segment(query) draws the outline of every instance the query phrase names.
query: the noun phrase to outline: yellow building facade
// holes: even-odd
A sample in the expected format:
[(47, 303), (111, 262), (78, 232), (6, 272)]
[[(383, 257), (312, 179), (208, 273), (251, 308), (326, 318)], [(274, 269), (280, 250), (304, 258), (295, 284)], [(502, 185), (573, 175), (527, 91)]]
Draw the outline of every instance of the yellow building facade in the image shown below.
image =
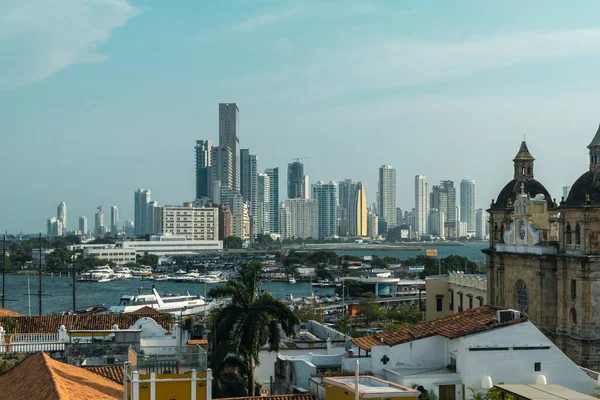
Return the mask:
[[(350, 376), (345, 377), (325, 378), (324, 382), (325, 388), (325, 400), (353, 400), (357, 399), (364, 400), (368, 399), (373, 400), (381, 400), (412, 399), (417, 400), (421, 393), (417, 390), (408, 388), (401, 385), (369, 376), (360, 376), (358, 377)], [(358, 389), (358, 398), (356, 396)]]

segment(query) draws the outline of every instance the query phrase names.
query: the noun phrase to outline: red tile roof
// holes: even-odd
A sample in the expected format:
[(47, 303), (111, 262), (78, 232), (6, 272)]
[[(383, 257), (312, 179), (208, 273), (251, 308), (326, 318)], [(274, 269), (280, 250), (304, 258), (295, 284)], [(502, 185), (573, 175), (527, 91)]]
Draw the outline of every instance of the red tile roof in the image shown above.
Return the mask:
[(165, 314), (149, 306), (145, 306), (128, 314), (135, 314), (152, 315), (156, 315)]
[(518, 319), (500, 323), (496, 321), (497, 312), (498, 308), (490, 306), (485, 306), (473, 309), (413, 325), (393, 331), (380, 333), (365, 337), (352, 339), (353, 343), (363, 350), (370, 351), (372, 346), (392, 346), (433, 336), (441, 336), (451, 339), (455, 339), (464, 336), (486, 331), (505, 326), (523, 322), (527, 319)]
[(16, 312), (8, 309), (2, 308), (0, 308), (0, 317), (13, 317), (22, 316), (22, 314)]
[[(160, 325), (167, 330), (171, 329), (171, 314), (151, 315), (129, 314), (93, 314), (89, 315), (59, 315), (37, 316), (28, 316), (10, 317), (16, 322), (16, 326), (11, 333), (57, 333), (61, 325), (65, 325), (68, 331), (73, 330), (110, 330), (115, 323), (121, 329), (127, 329), (131, 326), (139, 319), (143, 317), (148, 317), (153, 319)], [(0, 326), (5, 326), (4, 321), (6, 317), (0, 316)]]
[(124, 369), (123, 365), (112, 365), (108, 366), (85, 367), (86, 370), (90, 371), (102, 376), (122, 385), (124, 378)]
[(0, 376), (0, 386), (2, 393), (2, 398), (9, 399), (49, 399), (68, 400), (91, 399), (123, 399), (123, 386), (82, 368), (59, 362), (52, 359), (43, 352), (39, 352), (29, 356), (19, 364)]
[(259, 396), (238, 397), (232, 398), (220, 398), (214, 400), (274, 400), (314, 400), (314, 396), (309, 394), (288, 394), (286, 395)]

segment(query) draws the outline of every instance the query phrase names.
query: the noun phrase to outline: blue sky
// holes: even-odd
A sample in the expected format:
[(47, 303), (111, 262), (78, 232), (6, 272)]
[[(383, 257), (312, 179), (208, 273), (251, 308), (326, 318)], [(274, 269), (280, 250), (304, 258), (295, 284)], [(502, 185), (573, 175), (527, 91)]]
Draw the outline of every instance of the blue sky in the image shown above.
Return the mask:
[(97, 205), (120, 207), (121, 221), (132, 218), (134, 189), (148, 187), (159, 204), (178, 204), (194, 197), (194, 140), (218, 138), (218, 102), (237, 102), (241, 112), (241, 145), (259, 155), (259, 169), (280, 166), (281, 193), (285, 193), (285, 167), (293, 157), (313, 157), (304, 164), (312, 182), (352, 178), (365, 183), (369, 203), (375, 201), (377, 170), (382, 163), (396, 167), (398, 179), (398, 206), (405, 210), (414, 207), (414, 174), (424, 174), (433, 185), (442, 179), (476, 179), (478, 207), (486, 207), (512, 175), (512, 160), (524, 135), (536, 160), (536, 176), (556, 198), (587, 169), (587, 146), (600, 124), (600, 2), (444, 1), (178, 1), (58, 0), (50, 2), (18, 0), (0, 2), (0, 134), (2, 138), (3, 194), (0, 198), (0, 228), (15, 232), (45, 231), (45, 218), (55, 215), (58, 202), (67, 201), (71, 229), (76, 228), (76, 217), (86, 214), (91, 226)]

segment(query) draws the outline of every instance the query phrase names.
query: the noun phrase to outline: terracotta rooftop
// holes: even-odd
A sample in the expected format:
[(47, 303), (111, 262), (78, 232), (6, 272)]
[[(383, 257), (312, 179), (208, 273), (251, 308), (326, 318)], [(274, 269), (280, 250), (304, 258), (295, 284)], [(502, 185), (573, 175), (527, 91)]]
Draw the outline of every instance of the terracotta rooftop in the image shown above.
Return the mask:
[(8, 309), (2, 308), (0, 308), (0, 317), (13, 317), (22, 316), (22, 314), (16, 312)]
[(266, 400), (264, 399), (271, 400), (314, 400), (313, 395), (309, 394), (290, 394), (286, 395), (281, 395), (259, 396), (238, 397), (232, 398), (226, 398), (214, 399), (217, 400)]
[(145, 306), (128, 314), (137, 314), (150, 315), (154, 315), (165, 314), (149, 306)]
[(370, 351), (372, 346), (392, 346), (433, 336), (441, 336), (449, 339), (453, 339), (509, 325), (517, 324), (525, 321), (525, 319), (518, 319), (500, 323), (495, 321), (499, 308), (488, 306), (485, 306), (473, 309), (413, 325), (393, 331), (380, 333), (364, 337), (352, 339), (353, 343), (363, 350)]
[(16, 366), (0, 376), (0, 385), (2, 392), (2, 398), (11, 399), (56, 399), (67, 400), (90, 399), (123, 399), (123, 386), (82, 368), (62, 363), (54, 360), (41, 351), (29, 356)]
[[(171, 330), (171, 314), (154, 315), (132, 314), (93, 314), (89, 315), (58, 315), (36, 316), (25, 316), (11, 317), (16, 322), (16, 326), (11, 333), (57, 333), (61, 325), (65, 325), (68, 331), (73, 330), (110, 330), (115, 323), (121, 329), (127, 329), (131, 326), (139, 319), (143, 317), (148, 317), (153, 319), (160, 325), (167, 330)], [(0, 326), (5, 326), (5, 316), (0, 316)]]
[(123, 385), (124, 374), (124, 370), (123, 365), (111, 365), (109, 366), (103, 366), (85, 367), (85, 369), (89, 371), (104, 377), (122, 385)]

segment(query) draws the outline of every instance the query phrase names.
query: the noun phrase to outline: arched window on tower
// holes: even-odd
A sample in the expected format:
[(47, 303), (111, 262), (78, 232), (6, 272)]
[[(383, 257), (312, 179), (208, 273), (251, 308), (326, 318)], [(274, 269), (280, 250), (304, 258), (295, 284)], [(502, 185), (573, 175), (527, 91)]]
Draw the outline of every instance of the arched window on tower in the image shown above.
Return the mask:
[(572, 243), (572, 231), (569, 223), (567, 223), (566, 232), (566, 243), (567, 245), (571, 245)]
[(525, 167), (522, 167), (522, 176), (525, 176)]
[(529, 166), (527, 170), (528, 170), (528, 175), (531, 175), (531, 166)]
[(580, 245), (581, 237), (580, 230), (580, 226), (577, 222), (575, 230), (575, 243), (576, 245)]

